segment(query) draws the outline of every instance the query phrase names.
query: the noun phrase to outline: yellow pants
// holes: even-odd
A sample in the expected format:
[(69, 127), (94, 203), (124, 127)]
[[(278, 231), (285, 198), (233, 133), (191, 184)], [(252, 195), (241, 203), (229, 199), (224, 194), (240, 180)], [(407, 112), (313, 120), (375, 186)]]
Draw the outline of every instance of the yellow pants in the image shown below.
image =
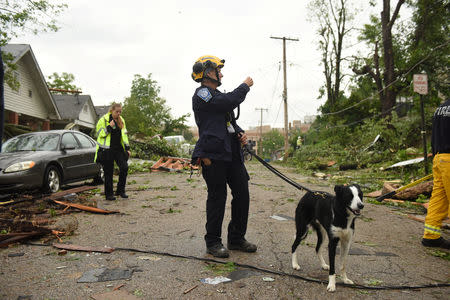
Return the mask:
[(432, 195), (430, 200), (425, 222), (424, 233), (423, 238), (430, 239), (438, 239), (441, 235), (442, 222), (449, 214), (450, 186), (450, 154), (446, 153), (436, 154), (433, 160), (433, 178), (434, 176)]

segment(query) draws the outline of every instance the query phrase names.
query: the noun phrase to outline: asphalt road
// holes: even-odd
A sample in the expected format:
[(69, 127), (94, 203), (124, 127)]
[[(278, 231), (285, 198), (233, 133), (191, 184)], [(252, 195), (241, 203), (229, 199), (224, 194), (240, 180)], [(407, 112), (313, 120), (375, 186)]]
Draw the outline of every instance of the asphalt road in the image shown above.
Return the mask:
[[(194, 175), (162, 172), (133, 174), (129, 176), (127, 189), (130, 198), (106, 202), (100, 194), (95, 196), (100, 207), (122, 212), (114, 215), (101, 215), (83, 212), (73, 213), (62, 218), (75, 218), (78, 224), (74, 235), (62, 238), (64, 242), (76, 245), (135, 249), (144, 251), (117, 250), (109, 254), (70, 251), (65, 255), (58, 255), (58, 249), (48, 246), (18, 244), (0, 251), (0, 299), (102, 299), (222, 299), (449, 299), (450, 287), (409, 288), (440, 283), (450, 283), (450, 262), (438, 256), (443, 253), (422, 247), (420, 243), (424, 224), (407, 218), (405, 209), (381, 205), (366, 204), (361, 217), (356, 222), (356, 231), (347, 266), (348, 277), (362, 287), (354, 288), (341, 285), (339, 277), (336, 293), (326, 292), (327, 271), (321, 270), (314, 250), (316, 238), (314, 234), (309, 235), (304, 244), (300, 245), (299, 271), (292, 270), (290, 250), (295, 233), (294, 214), (296, 206), (303, 193), (283, 181), (255, 162), (248, 164), (251, 200), (247, 240), (258, 244), (258, 252), (249, 254), (232, 251), (230, 257), (221, 261), (252, 266), (260, 270), (221, 264), (204, 260), (214, 258), (205, 252), (204, 234), (206, 187), (202, 178)], [(122, 270), (120, 274), (114, 273), (107, 276), (119, 275), (130, 278), (98, 282), (78, 282), (82, 278), (89, 278), (89, 272), (97, 269)], [(314, 190), (332, 191), (332, 186), (326, 181), (304, 177), (281, 168), (289, 177)], [(214, 285), (201, 282), (201, 279), (229, 276), (233, 281)], [(230, 215), (229, 195), (223, 230), (225, 234)], [(97, 296), (108, 292), (122, 294), (116, 298)], [(120, 289), (114, 292), (114, 288), (122, 285)]]

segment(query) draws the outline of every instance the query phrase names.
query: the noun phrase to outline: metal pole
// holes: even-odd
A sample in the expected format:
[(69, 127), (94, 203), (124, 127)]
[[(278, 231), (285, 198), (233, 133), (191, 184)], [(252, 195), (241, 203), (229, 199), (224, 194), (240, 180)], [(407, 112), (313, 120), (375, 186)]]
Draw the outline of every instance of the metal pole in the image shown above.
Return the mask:
[(423, 145), (424, 163), (425, 175), (429, 174), (428, 173), (428, 168), (427, 149), (426, 136), (425, 123), (424, 108), (423, 95), (421, 94), (420, 93), (421, 110), (422, 128), (421, 132), (423, 139)]

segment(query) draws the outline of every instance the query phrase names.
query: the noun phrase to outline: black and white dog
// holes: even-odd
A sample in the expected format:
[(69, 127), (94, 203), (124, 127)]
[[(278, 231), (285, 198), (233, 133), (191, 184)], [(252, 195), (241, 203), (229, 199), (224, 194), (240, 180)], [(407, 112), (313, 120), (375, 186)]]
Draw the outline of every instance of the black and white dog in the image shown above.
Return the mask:
[[(309, 192), (305, 194), (299, 202), (295, 213), (296, 231), (296, 238), (292, 246), (292, 267), (296, 270), (300, 269), (297, 257), (297, 248), (300, 242), (305, 239), (308, 233), (308, 224), (316, 231), (318, 238), (316, 248), (316, 253), (320, 261), (322, 269), (329, 270), (329, 282), (326, 290), (333, 293), (336, 289), (335, 258), (337, 245), (340, 240), (341, 245), (340, 249), (341, 263), (341, 276), (344, 283), (349, 284), (354, 284), (346, 275), (346, 260), (349, 250), (354, 230), (355, 218), (360, 215), (360, 211), (365, 206), (362, 202), (363, 195), (359, 186), (355, 185), (344, 186), (342, 185), (336, 185), (334, 189), (335, 196), (325, 192)], [(328, 247), (329, 253), (329, 267), (326, 263), (322, 255), (323, 238), (327, 234), (329, 241)]]

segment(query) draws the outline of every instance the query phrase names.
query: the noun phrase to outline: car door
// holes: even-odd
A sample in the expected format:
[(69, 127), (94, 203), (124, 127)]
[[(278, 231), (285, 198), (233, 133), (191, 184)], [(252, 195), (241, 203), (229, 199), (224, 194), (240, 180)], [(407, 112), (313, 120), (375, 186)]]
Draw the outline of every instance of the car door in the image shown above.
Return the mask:
[(96, 150), (96, 145), (94, 141), (87, 136), (82, 133), (76, 132), (74, 134), (80, 144), (82, 156), (83, 174), (84, 177), (92, 177), (96, 175), (99, 171), (99, 166), (94, 161), (95, 154)]
[(83, 152), (78, 142), (74, 136), (72, 132), (67, 132), (62, 135), (60, 147), (61, 151), (61, 156), (60, 160), (63, 167), (64, 177), (64, 181), (69, 181), (74, 180), (83, 176)]

